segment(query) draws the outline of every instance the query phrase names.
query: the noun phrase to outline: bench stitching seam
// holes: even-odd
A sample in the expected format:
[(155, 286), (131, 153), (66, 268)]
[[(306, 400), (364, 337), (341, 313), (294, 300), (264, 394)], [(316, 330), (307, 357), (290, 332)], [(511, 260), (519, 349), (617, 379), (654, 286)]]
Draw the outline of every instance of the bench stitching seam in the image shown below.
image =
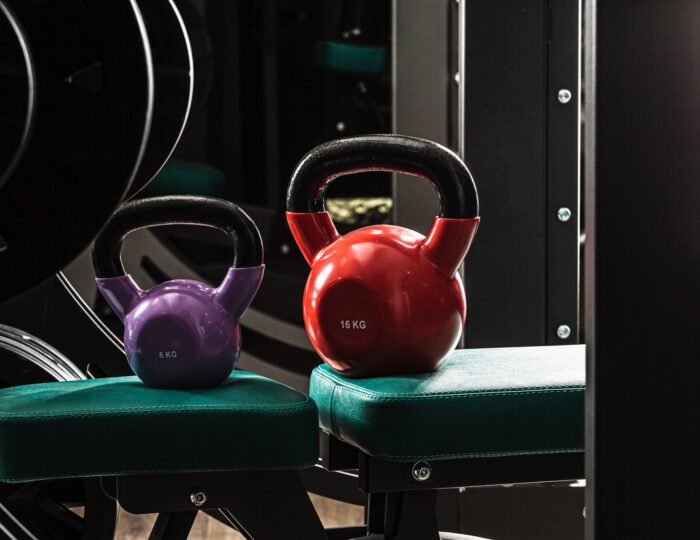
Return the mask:
[(378, 454), (371, 454), (375, 457), (387, 459), (408, 459), (412, 460), (421, 459), (435, 459), (456, 458), (454, 459), (473, 457), (493, 457), (510, 456), (533, 455), (537, 455), (559, 453), (570, 453), (583, 452), (582, 448), (551, 448), (547, 449), (542, 449), (518, 451), (490, 452), (457, 453), (428, 455), (400, 455)]
[(132, 416), (142, 414), (147, 415), (182, 414), (206, 412), (218, 414), (254, 414), (264, 412), (299, 412), (314, 408), (315, 403), (309, 398), (304, 404), (284, 407), (247, 407), (243, 409), (233, 408), (225, 408), (203, 405), (179, 406), (154, 406), (150, 408), (143, 408), (135, 407), (102, 409), (98, 411), (89, 411), (85, 410), (75, 411), (65, 410), (53, 412), (49, 414), (34, 414), (26, 412), (11, 413), (7, 412), (0, 414), (0, 422), (17, 419), (43, 419), (85, 417), (117, 416)]
[(528, 390), (490, 390), (476, 391), (464, 393), (427, 393), (418, 395), (411, 393), (382, 393), (378, 396), (367, 390), (363, 390), (356, 387), (350, 386), (345, 383), (318, 371), (314, 374), (339, 386), (352, 393), (362, 395), (373, 401), (391, 401), (399, 397), (411, 400), (445, 399), (490, 397), (488, 396), (507, 395), (532, 395), (554, 393), (571, 393), (584, 391), (586, 387), (580, 386), (546, 387), (534, 387)]

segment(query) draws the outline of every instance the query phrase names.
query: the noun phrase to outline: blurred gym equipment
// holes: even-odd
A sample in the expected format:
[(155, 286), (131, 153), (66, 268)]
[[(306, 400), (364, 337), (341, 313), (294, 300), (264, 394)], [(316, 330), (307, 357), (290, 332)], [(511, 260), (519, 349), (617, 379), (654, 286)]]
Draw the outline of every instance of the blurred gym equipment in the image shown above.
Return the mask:
[[(0, 257), (0, 301), (6, 300), (40, 283), (67, 265), (91, 240), (127, 192), (137, 173), (147, 142), (153, 111), (153, 67), (144, 24), (135, 0), (52, 0), (37, 3), (20, 0), (5, 0), (22, 25), (31, 54), (36, 82), (36, 108), (31, 136), (12, 174), (0, 189), (0, 233), (5, 245)], [(10, 103), (21, 102), (28, 89), (21, 84), (7, 93)]]
[(31, 129), (33, 119), (35, 102), (35, 89), (34, 70), (28, 44), (20, 23), (7, 4), (0, 0), (0, 94), (3, 98), (0, 107), (0, 188), (8, 178), (24, 152)]

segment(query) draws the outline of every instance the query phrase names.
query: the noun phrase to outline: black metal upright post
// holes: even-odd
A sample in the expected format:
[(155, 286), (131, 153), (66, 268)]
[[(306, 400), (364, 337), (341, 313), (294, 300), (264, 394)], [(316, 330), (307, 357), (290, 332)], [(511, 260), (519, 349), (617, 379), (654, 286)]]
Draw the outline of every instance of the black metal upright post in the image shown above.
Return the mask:
[(587, 538), (598, 540), (629, 538), (697, 538), (700, 522), (697, 509), (698, 451), (698, 391), (700, 272), (700, 3), (692, 0), (645, 0), (606, 2), (587, 0), (586, 143), (587, 243), (586, 252), (586, 331), (589, 361)]

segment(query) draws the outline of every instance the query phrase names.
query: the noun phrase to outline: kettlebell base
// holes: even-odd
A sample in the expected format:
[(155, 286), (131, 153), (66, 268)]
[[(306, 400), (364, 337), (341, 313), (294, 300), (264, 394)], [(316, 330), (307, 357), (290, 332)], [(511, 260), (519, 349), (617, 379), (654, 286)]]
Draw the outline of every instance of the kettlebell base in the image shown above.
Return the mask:
[(380, 359), (374, 358), (357, 360), (357, 362), (345, 362), (321, 356), (326, 364), (336, 373), (345, 377), (357, 379), (366, 378), (400, 376), (433, 373), (441, 367), (448, 355), (454, 347), (437, 361), (433, 358), (417, 358), (407, 354), (393, 355), (389, 357), (385, 356)]
[(194, 384), (194, 385), (187, 381), (177, 381), (170, 383), (156, 384), (151, 384), (139, 378), (144, 385), (150, 388), (165, 390), (193, 390), (217, 387), (221, 385), (228, 378), (226, 377), (215, 382), (209, 382), (202, 384)]
[(135, 371), (135, 373), (144, 385), (150, 388), (159, 389), (177, 389), (181, 390), (210, 388), (219, 386), (225, 381), (233, 370), (232, 370), (224, 376), (215, 378), (194, 380), (186, 377), (163, 381), (140, 377)]
[[(168, 365), (166, 360), (155, 362), (146, 360), (136, 355), (129, 357), (129, 363), (133, 372), (146, 386), (157, 389), (198, 389), (209, 388), (218, 386), (228, 378), (235, 368), (239, 355), (239, 351), (231, 351), (229, 358), (208, 359), (196, 361), (187, 359), (178, 366)], [(181, 368), (188, 365), (195, 366), (188, 369)]]

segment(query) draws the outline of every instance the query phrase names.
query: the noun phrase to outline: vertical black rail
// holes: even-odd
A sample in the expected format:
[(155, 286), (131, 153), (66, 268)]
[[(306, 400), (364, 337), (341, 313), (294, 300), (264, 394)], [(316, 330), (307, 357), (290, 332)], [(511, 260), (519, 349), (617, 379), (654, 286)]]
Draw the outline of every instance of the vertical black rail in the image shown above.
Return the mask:
[(548, 0), (548, 38), (547, 69), (547, 199), (546, 212), (547, 234), (546, 292), (547, 298), (545, 342), (549, 344), (571, 344), (579, 342), (579, 250), (580, 218), (580, 58), (581, 47), (580, 0)]
[(612, 2), (587, 0), (586, 140), (587, 243), (586, 256), (586, 336), (589, 366), (587, 539), (602, 540), (624, 538), (694, 538), (700, 529), (697, 500), (699, 422), (697, 418), (700, 342), (698, 307), (700, 303), (700, 90), (700, 2), (689, 0), (644, 0)]

